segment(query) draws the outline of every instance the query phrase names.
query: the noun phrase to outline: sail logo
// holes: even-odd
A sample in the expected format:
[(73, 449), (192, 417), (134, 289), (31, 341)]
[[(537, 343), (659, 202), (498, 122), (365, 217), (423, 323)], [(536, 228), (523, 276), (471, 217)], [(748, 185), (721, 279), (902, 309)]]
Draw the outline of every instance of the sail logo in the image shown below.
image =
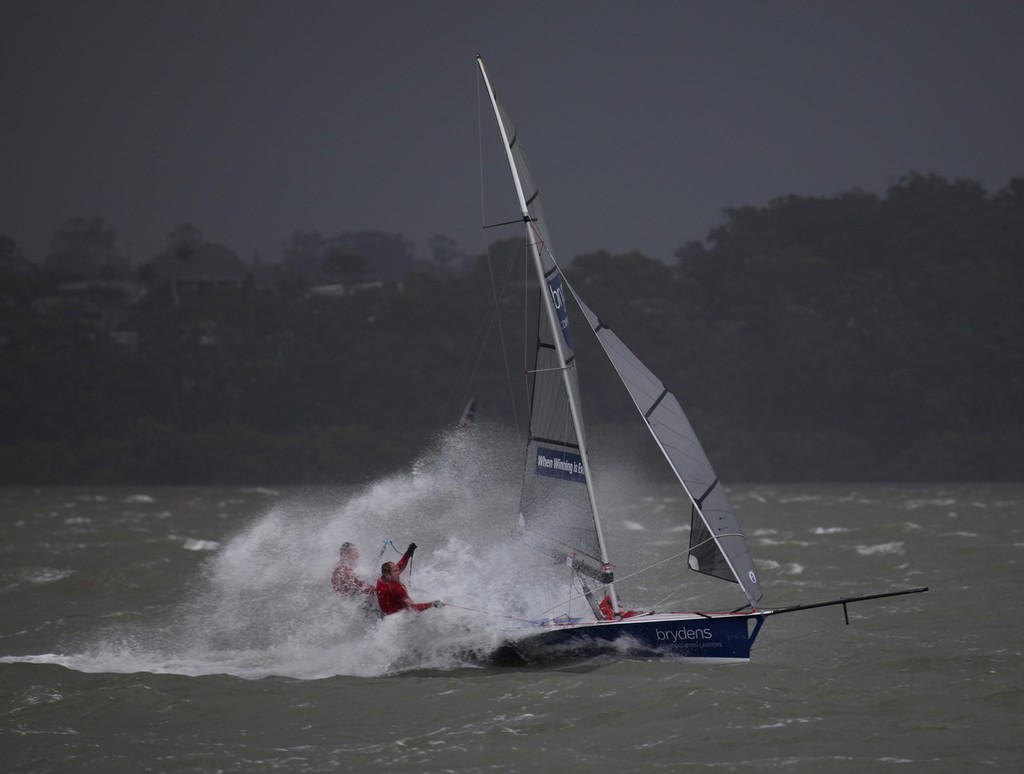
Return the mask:
[(571, 333), (564, 291), (561, 280), (561, 274), (556, 272), (548, 281), (549, 291), (554, 309), (565, 341), (570, 350), (574, 350), (574, 346)]
[(554, 450), (541, 447), (537, 449), (537, 455), (535, 473), (542, 475), (585, 483), (586, 480), (582, 457), (574, 453)]

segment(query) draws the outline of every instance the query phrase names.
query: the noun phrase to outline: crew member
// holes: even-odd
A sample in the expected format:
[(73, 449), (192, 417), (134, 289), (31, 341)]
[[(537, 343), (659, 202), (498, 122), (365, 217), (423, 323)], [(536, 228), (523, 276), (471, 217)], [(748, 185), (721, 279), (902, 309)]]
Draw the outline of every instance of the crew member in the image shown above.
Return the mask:
[[(610, 594), (607, 594), (598, 605), (601, 612), (606, 620), (615, 620), (615, 615)], [(640, 614), (640, 611), (630, 610), (620, 610), (619, 619), (629, 618)]]
[(350, 542), (345, 542), (339, 548), (339, 560), (332, 570), (331, 581), (333, 590), (340, 595), (346, 596), (357, 599), (373, 595), (374, 589), (371, 585), (358, 577), (354, 571), (359, 558), (359, 552), (355, 545)]
[(402, 557), (398, 562), (387, 562), (382, 565), (381, 575), (376, 584), (376, 592), (378, 605), (383, 615), (390, 615), (405, 610), (423, 611), (432, 607), (442, 607), (443, 603), (439, 600), (421, 603), (415, 603), (410, 599), (406, 588), (400, 579), (400, 574), (405, 568), (417, 547), (416, 543), (411, 543)]

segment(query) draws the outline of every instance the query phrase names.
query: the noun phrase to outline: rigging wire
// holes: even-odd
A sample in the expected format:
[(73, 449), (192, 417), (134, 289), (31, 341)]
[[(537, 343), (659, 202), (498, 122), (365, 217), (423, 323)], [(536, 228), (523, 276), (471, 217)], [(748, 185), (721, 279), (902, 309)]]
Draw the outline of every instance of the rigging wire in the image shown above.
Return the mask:
[[(500, 298), (504, 296), (516, 261), (515, 254), (509, 261), (499, 282), (495, 282), (490, 251), (488, 247), (487, 256), (488, 267), (491, 274), (492, 304), (484, 325), (477, 327), (477, 332), (459, 369), (455, 384), (464, 384), (460, 406), (465, 406), (473, 390), (473, 385), (492, 330), (497, 324), (506, 374), (506, 381), (509, 387), (511, 408), (517, 433), (520, 429), (509, 366), (509, 361), (500, 319)], [(456, 388), (454, 385), (445, 402), (437, 422), (439, 429), (450, 425), (450, 408)], [(472, 358), (472, 367), (468, 366)]]
[[(689, 548), (626, 575), (616, 578), (616, 583), (621, 583), (625, 581), (648, 572), (661, 565), (679, 558), (687, 553)], [(573, 594), (575, 587), (571, 585), (570, 592), (570, 596), (566, 599), (560, 601), (538, 614), (538, 617), (564, 606), (569, 610), (571, 603), (577, 600), (585, 598), (585, 593)], [(652, 611), (677, 592), (674, 589), (669, 595), (650, 606)]]
[(463, 606), (451, 603), (445, 603), (445, 607), (449, 607), (453, 608), (491, 616), (498, 617), (525, 623), (534, 623), (532, 620), (488, 610), (482, 610), (475, 608)]
[[(513, 422), (517, 432), (520, 432), (519, 420), (512, 377), (510, 372), (508, 350), (500, 313), (500, 300), (507, 286), (519, 252), (515, 250), (510, 257), (501, 283), (496, 282), (491, 248), (485, 235), (487, 230), (486, 205), (486, 196), (483, 130), (483, 107), (481, 83), (478, 67), (477, 84), (478, 154), (479, 182), (480, 190), (480, 212), (481, 234), (490, 281), (493, 306), (491, 321), (487, 325), (488, 334), (492, 323), (497, 323), (499, 341), (505, 367), (506, 381), (509, 391)], [(521, 223), (521, 219), (517, 219), (508, 223)], [(483, 349), (481, 345), (481, 354), (477, 359), (477, 365)]]
[[(378, 555), (376, 562), (379, 563), (384, 554), (389, 546), (397, 553), (400, 555), (404, 555), (393, 543), (393, 541), (389, 539), (384, 539), (381, 550)], [(411, 566), (412, 560), (411, 556), (407, 565), (409, 572), (408, 576), (410, 585), (412, 584), (412, 570)]]
[[(452, 399), (459, 384), (464, 384), (461, 401), (458, 405), (463, 407), (467, 404), (485, 347), (497, 313), (497, 308), (492, 308), (484, 325), (479, 326), (460, 366), (450, 392), (442, 407), (437, 423), (438, 429), (447, 428), (451, 423), (451, 411)], [(473, 357), (475, 352), (476, 357), (470, 369), (469, 362)], [(469, 368), (469, 373), (466, 377), (467, 368)]]
[[(500, 315), (500, 299), (504, 297), (512, 276), (512, 271), (520, 255), (514, 251), (509, 257), (507, 265), (496, 278), (494, 257), (487, 239), (483, 237), (483, 254), (486, 260), (490, 283), (491, 307), (483, 324), (475, 327), (476, 333), (459, 368), (451, 390), (442, 405), (435, 425), (439, 431), (450, 426), (451, 406), (459, 385), (464, 385), (459, 407), (467, 405), (491, 331), (497, 325), (499, 341), (505, 368), (505, 378), (509, 390), (511, 410), (516, 431), (521, 433), (513, 383), (510, 371), (508, 349)], [(478, 162), (481, 229), (481, 235), (496, 225), (522, 224), (521, 217), (503, 224), (486, 224), (486, 191), (483, 134), (483, 112), (480, 77), (477, 69)]]

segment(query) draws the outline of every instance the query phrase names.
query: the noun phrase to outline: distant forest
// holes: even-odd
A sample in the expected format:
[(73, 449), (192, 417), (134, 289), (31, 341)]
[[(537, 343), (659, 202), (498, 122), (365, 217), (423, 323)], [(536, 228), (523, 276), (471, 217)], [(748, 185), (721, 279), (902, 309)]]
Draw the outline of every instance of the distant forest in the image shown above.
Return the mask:
[[(409, 464), (456, 416), (466, 395), (475, 395), (481, 426), (511, 424), (511, 401), (522, 411), (522, 298), (529, 280), (508, 261), (524, 252), (520, 237), (495, 242), (487, 255), (469, 258), (442, 236), (431, 241), (432, 261), (416, 262), (405, 237), (374, 232), (293, 235), (279, 263), (246, 264), (228, 247), (207, 242), (195, 226), (177, 226), (161, 254), (136, 267), (118, 255), (115, 230), (98, 217), (68, 221), (54, 233), (49, 256), (29, 262), (11, 239), (0, 235), (0, 484), (288, 484), (360, 482)], [(830, 197), (783, 197), (764, 206), (729, 209), (704, 241), (683, 245), (671, 264), (636, 253), (561, 256), (566, 276), (591, 306), (678, 396), (722, 478), (731, 483), (762, 481), (1018, 481), (1024, 479), (1024, 177), (992, 193), (976, 182), (912, 174), (879, 196), (857, 191)], [(636, 414), (620, 386), (605, 382), (584, 395), (584, 410), (597, 435), (626, 426)], [(587, 336), (575, 317), (577, 345)], [(507, 371), (502, 348), (516, 359)]]

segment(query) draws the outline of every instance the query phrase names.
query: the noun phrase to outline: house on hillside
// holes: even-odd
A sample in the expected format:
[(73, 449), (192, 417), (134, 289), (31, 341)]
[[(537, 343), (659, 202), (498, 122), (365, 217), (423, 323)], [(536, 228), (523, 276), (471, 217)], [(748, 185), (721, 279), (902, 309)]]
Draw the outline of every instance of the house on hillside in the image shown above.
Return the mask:
[(184, 301), (223, 288), (239, 288), (250, 275), (250, 269), (234, 251), (219, 243), (203, 243), (194, 247), (165, 251), (148, 264), (146, 270), (155, 286), (169, 283), (174, 304), (178, 305)]
[(148, 288), (139, 282), (124, 280), (92, 279), (60, 283), (53, 292), (38, 298), (33, 304), (33, 309), (40, 314), (61, 314), (79, 322), (94, 326), (107, 334), (124, 349), (134, 350), (138, 341), (138, 333), (132, 329), (131, 321), (134, 309), (147, 294)]

